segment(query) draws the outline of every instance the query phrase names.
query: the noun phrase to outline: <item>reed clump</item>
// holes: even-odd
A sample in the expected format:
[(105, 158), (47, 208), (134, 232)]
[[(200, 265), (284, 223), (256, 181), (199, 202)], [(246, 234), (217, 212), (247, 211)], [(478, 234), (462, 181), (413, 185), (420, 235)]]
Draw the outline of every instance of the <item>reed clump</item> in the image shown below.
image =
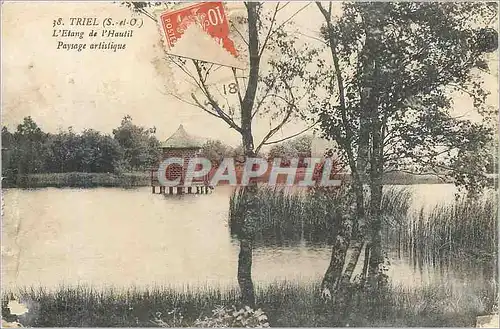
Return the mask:
[[(257, 191), (256, 198), (258, 213), (253, 234), (256, 242), (264, 242), (268, 245), (278, 244), (279, 245), (296, 243), (300, 241), (323, 244), (328, 242), (333, 228), (338, 221), (341, 214), (339, 206), (340, 198), (338, 194), (313, 191), (291, 191), (284, 188), (276, 187), (260, 186)], [(245, 215), (243, 189), (238, 189), (231, 195), (229, 209), (229, 225), (232, 235), (237, 235), (241, 218)]]
[[(498, 251), (497, 245), (498, 239), (498, 203), (495, 193), (488, 192), (481, 198), (470, 198), (463, 196), (449, 203), (438, 205), (429, 211), (425, 211), (423, 206), (419, 211), (411, 211), (412, 194), (409, 189), (397, 187), (385, 187), (382, 196), (382, 214), (385, 242), (388, 247), (393, 247), (414, 257), (422, 258), (428, 262), (434, 264), (456, 257), (473, 259), (477, 262), (497, 260)], [(300, 242), (328, 244), (332, 233), (340, 219), (351, 211), (352, 203), (345, 194), (324, 192), (320, 190), (292, 191), (276, 187), (260, 186), (256, 196), (259, 216), (255, 220), (255, 241), (267, 244), (291, 244)], [(238, 229), (238, 220), (244, 216), (244, 208), (242, 204), (242, 190), (236, 190), (230, 198), (229, 213), (229, 221), (231, 233), (236, 234)]]
[(444, 258), (454, 257), (469, 258), (479, 261), (489, 261), (497, 259), (498, 251), (498, 202), (494, 193), (487, 193), (483, 198), (476, 198), (460, 197), (451, 203), (437, 206), (426, 212), (423, 208), (414, 216), (408, 217), (401, 227), (402, 237), (402, 248), (413, 254), (418, 254), (434, 262)]
[[(277, 187), (262, 186), (258, 188), (256, 197), (259, 215), (256, 219), (255, 241), (270, 244), (291, 244), (301, 242), (306, 242), (312, 244), (328, 244), (337, 225), (343, 216), (352, 216), (354, 203), (348, 191), (332, 190), (318, 188), (306, 190), (289, 190)], [(405, 221), (411, 204), (411, 192), (407, 189), (388, 187), (383, 190), (382, 201), (382, 218), (388, 234), (397, 226)], [(235, 191), (230, 197), (229, 214), (229, 221), (232, 235), (237, 233), (239, 220), (244, 216), (243, 197), (243, 189)]]

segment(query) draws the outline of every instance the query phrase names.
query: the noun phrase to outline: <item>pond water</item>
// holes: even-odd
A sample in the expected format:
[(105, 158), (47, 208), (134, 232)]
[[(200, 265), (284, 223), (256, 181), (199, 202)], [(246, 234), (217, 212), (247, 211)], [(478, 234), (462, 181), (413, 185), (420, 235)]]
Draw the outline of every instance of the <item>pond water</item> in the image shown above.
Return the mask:
[[(4, 191), (4, 214), (2, 224), (2, 274), (4, 287), (39, 286), (50, 288), (60, 285), (87, 284), (98, 287), (114, 286), (119, 287), (164, 285), (169, 286), (207, 286), (218, 287), (237, 286), (236, 277), (238, 246), (230, 237), (227, 220), (229, 199), (232, 188), (227, 186), (216, 187), (215, 193), (204, 195), (165, 196), (152, 194), (149, 187), (133, 189), (104, 188), (88, 189), (63, 189), (49, 188), (34, 190), (9, 189)], [(299, 281), (320, 279), (329, 264), (330, 248), (302, 246), (291, 247), (262, 247), (254, 251), (253, 278), (258, 285), (280, 280)], [(459, 285), (471, 284), (471, 280), (482, 280), (480, 274), (472, 278), (461, 271), (442, 271), (426, 265), (416, 267), (409, 259), (396, 257), (392, 253), (390, 273), (393, 281), (410, 287), (432, 282), (455, 282)], [(407, 187), (414, 191), (414, 207), (429, 206), (453, 200), (455, 186), (444, 185), (415, 185)]]

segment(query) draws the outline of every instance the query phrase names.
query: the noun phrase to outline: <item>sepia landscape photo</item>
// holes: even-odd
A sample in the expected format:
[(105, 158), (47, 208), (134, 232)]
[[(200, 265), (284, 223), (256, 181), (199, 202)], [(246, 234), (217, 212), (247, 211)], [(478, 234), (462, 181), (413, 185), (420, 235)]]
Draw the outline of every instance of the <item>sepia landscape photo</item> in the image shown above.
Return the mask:
[(294, 2), (139, 2), (3, 1), (1, 5), (2, 164), (1, 273), (2, 327), (498, 327), (498, 186), (499, 152), (498, 2)]

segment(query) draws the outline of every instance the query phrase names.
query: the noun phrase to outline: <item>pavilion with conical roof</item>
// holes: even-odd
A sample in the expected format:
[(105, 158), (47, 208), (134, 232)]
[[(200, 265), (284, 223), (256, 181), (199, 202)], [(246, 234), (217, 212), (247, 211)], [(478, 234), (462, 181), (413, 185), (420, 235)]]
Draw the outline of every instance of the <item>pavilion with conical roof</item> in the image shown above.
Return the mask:
[(161, 144), (161, 148), (165, 150), (166, 149), (197, 149), (197, 150), (201, 148), (201, 144), (198, 139), (188, 134), (185, 130), (182, 123), (175, 132), (174, 134), (173, 134)]
[[(161, 162), (169, 158), (182, 158), (184, 165), (176, 164), (172, 164), (168, 166), (165, 173), (165, 177), (170, 181), (174, 181), (180, 178), (179, 184), (177, 186), (177, 193), (182, 194), (184, 190), (184, 180), (186, 176), (188, 163), (190, 159), (195, 157), (199, 154), (202, 144), (199, 139), (187, 133), (182, 124), (181, 124), (175, 132), (168, 138), (160, 144), (161, 151)], [(160, 185), (159, 184), (156, 174), (152, 174), (152, 178), (153, 194), (156, 186)], [(165, 193), (165, 186), (160, 186), (160, 193)], [(187, 186), (188, 193), (191, 193), (191, 186)], [(169, 187), (170, 194), (173, 194), (173, 187)], [(206, 184), (201, 184), (206, 186), (205, 192), (209, 186)], [(204, 182), (192, 182), (200, 184)], [(197, 186), (197, 191), (199, 191), (199, 186)]]

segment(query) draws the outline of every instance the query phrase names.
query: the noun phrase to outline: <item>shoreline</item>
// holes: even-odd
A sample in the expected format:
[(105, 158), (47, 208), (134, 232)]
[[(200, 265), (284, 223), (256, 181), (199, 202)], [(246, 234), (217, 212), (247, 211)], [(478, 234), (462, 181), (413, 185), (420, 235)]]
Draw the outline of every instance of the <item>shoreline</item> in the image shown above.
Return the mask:
[[(66, 187), (79, 188), (110, 187), (127, 188), (151, 186), (151, 172), (146, 172), (106, 173), (90, 173), (80, 172), (58, 173), (47, 173), (20, 175), (13, 179), (7, 179), (7, 177), (3, 177), (2, 182), (2, 188), (40, 188), (51, 187), (62, 188)], [(414, 175), (402, 173), (392, 173), (384, 175), (383, 182), (384, 185), (407, 185), (430, 184), (453, 184), (452, 180), (443, 181), (436, 177), (431, 175)], [(351, 177), (347, 174), (338, 174), (334, 176), (339, 179), (349, 181)], [(493, 180), (490, 176), (488, 186), (494, 186)], [(219, 184), (223, 186), (228, 184)]]
[(66, 187), (79, 188), (108, 187), (137, 187), (150, 186), (150, 172), (134, 172), (117, 174), (113, 173), (95, 173), (71, 172), (69, 173), (52, 173), (32, 174), (17, 176), (15, 180), (2, 179), (2, 188), (40, 188), (51, 187), (62, 188)]

